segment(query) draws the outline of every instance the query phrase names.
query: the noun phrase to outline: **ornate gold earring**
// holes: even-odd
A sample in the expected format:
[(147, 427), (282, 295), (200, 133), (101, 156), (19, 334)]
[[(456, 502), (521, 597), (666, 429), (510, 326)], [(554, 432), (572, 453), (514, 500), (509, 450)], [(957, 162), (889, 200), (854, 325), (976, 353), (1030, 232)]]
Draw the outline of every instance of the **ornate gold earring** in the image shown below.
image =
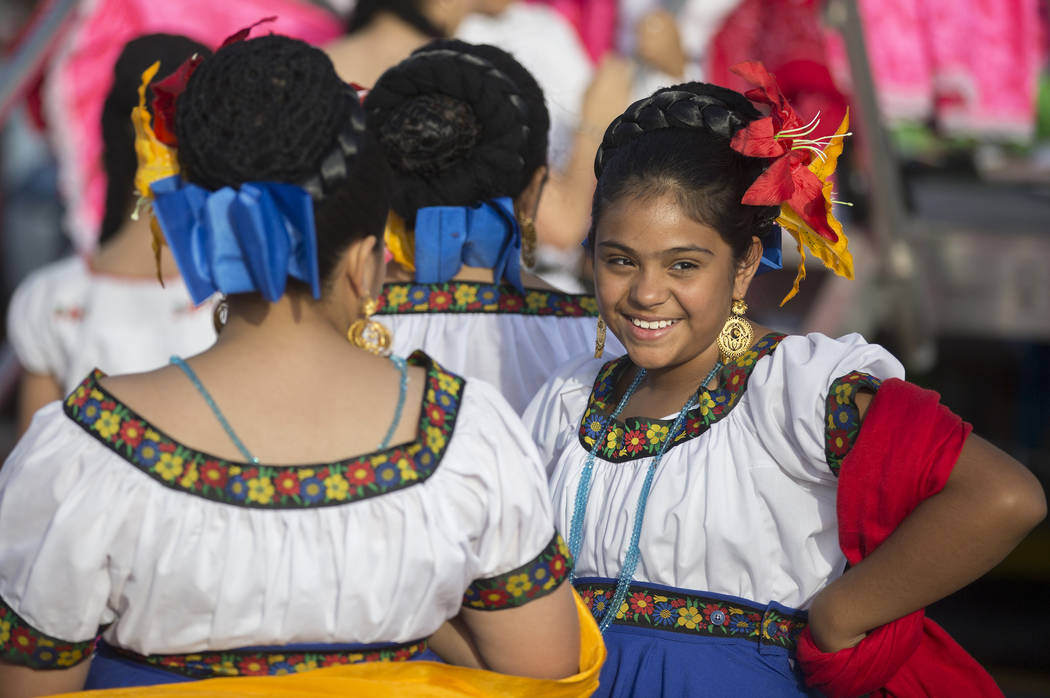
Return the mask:
[(603, 354), (606, 340), (606, 325), (603, 319), (599, 316), (597, 323), (597, 330), (594, 357), (597, 358), (601, 358)]
[(222, 296), (213, 308), (213, 326), (217, 335), (222, 331), (228, 319), (228, 304), (226, 298)]
[(741, 356), (750, 349), (754, 336), (754, 332), (750, 323), (744, 316), (748, 308), (746, 302), (742, 299), (734, 299), (731, 308), (731, 315), (727, 320), (717, 339), (721, 361), (725, 365)]
[(376, 355), (384, 356), (390, 353), (392, 338), (390, 330), (385, 326), (371, 318), (377, 310), (377, 302), (369, 296), (366, 295), (362, 310), (363, 316), (354, 321), (350, 326), (347, 332), (347, 338), (353, 345)]
[(536, 262), (535, 256), (537, 243), (537, 235), (534, 221), (531, 217), (525, 216), (519, 219), (519, 224), (522, 234), (522, 260), (524, 265), (529, 268), (534, 267)]

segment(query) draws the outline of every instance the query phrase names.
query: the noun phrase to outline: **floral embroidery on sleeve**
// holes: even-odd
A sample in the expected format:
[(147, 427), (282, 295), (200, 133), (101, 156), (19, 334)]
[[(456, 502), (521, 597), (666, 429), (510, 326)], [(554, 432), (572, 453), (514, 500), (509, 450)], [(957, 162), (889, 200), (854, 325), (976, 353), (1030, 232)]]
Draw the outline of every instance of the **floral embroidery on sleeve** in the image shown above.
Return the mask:
[(81, 642), (69, 642), (52, 637), (34, 629), (0, 598), (0, 661), (39, 670), (64, 669), (78, 664), (91, 656), (94, 650), (95, 638)]
[(464, 594), (463, 605), (470, 608), (482, 610), (499, 610), (520, 606), (550, 593), (568, 577), (570, 556), (566, 544), (556, 531), (554, 536), (536, 558), (513, 570), (498, 576), (475, 581)]
[(882, 383), (879, 379), (866, 373), (855, 371), (835, 380), (829, 390), (826, 402), (825, 448), (827, 462), (833, 474), (838, 475), (843, 461), (851, 449), (859, 434), (861, 423), (861, 418), (856, 402), (856, 394), (863, 389), (875, 393)]

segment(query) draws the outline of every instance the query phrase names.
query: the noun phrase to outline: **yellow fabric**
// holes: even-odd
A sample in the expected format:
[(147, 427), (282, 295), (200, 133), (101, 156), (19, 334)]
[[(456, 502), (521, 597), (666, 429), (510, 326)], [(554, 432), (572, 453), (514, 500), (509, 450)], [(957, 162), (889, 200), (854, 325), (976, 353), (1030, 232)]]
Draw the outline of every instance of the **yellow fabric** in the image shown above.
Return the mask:
[(574, 593), (580, 628), (580, 672), (570, 677), (559, 680), (532, 679), (424, 661), (406, 662), (379, 662), (340, 666), (277, 677), (242, 677), (214, 679), (184, 683), (92, 691), (64, 695), (68, 698), (132, 698), (142, 696), (150, 698), (201, 698), (213, 696), (264, 696), (276, 698), (347, 696), (366, 698), (386, 698), (390, 696), (416, 696), (438, 698), (497, 696), (508, 698), (575, 698), (591, 695), (598, 686), (599, 671), (606, 657), (606, 650), (596, 623), (578, 595)]
[(781, 302), (781, 307), (798, 292), (800, 283), (805, 277), (805, 248), (809, 248), (814, 255), (823, 261), (827, 268), (848, 279), (854, 279), (852, 255), (847, 248), (848, 242), (840, 223), (832, 214), (832, 194), (833, 184), (827, 180), (835, 171), (849, 125), (848, 110), (834, 137), (823, 151), (826, 159), (815, 157), (808, 168), (823, 182), (822, 190), (828, 224), (839, 237), (834, 244), (818, 234), (788, 205), (783, 205), (777, 222), (795, 238), (801, 258), (793, 287)]
[(385, 243), (394, 260), (407, 271), (415, 271), (414, 260), (414, 239), (411, 231), (407, 230), (403, 219), (391, 209), (389, 213), (384, 236)]

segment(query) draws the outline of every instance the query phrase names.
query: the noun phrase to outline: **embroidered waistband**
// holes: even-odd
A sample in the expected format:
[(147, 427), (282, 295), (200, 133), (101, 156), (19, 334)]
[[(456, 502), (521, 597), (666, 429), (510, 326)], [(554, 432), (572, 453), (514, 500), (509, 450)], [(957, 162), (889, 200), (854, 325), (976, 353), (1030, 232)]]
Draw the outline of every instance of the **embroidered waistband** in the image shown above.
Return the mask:
[[(752, 639), (761, 644), (774, 645), (794, 651), (797, 637), (806, 626), (806, 614), (777, 604), (771, 604), (765, 607), (739, 599), (660, 586), (634, 583), (630, 585), (627, 595), (615, 617), (613, 624), (656, 629), (692, 635)], [(615, 592), (615, 582), (596, 581), (592, 579), (577, 579), (575, 585), (584, 602), (597, 619), (602, 617)]]
[(142, 655), (110, 645), (108, 649), (121, 657), (197, 679), (238, 676), (257, 676), (291, 674), (337, 665), (381, 661), (385, 662), (409, 660), (427, 650), (427, 639), (401, 644), (365, 645), (331, 645), (331, 650), (323, 645), (310, 646), (308, 650), (299, 649), (294, 645), (274, 649), (251, 648), (181, 654)]

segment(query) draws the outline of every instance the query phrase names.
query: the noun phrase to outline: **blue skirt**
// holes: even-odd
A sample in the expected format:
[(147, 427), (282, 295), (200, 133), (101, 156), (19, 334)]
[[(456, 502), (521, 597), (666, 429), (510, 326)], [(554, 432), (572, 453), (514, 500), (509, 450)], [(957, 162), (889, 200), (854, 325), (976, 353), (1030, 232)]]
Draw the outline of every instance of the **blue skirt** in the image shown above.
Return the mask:
[[(793, 661), (795, 639), (805, 626), (805, 613), (775, 603), (763, 604), (736, 597), (646, 583), (632, 584), (623, 605), (603, 636), (609, 654), (600, 674), (600, 685), (594, 696), (624, 698), (637, 696), (687, 698), (695, 696), (810, 696)], [(573, 583), (597, 619), (602, 618), (614, 593), (616, 580), (603, 578), (579, 578)]]
[(117, 648), (101, 640), (92, 659), (84, 690), (178, 683), (222, 676), (263, 675), (276, 675), (306, 671), (319, 667), (363, 661), (443, 661), (422, 641), (403, 644), (297, 644), (282, 646), (251, 647), (225, 651), (180, 655), (140, 655)]

